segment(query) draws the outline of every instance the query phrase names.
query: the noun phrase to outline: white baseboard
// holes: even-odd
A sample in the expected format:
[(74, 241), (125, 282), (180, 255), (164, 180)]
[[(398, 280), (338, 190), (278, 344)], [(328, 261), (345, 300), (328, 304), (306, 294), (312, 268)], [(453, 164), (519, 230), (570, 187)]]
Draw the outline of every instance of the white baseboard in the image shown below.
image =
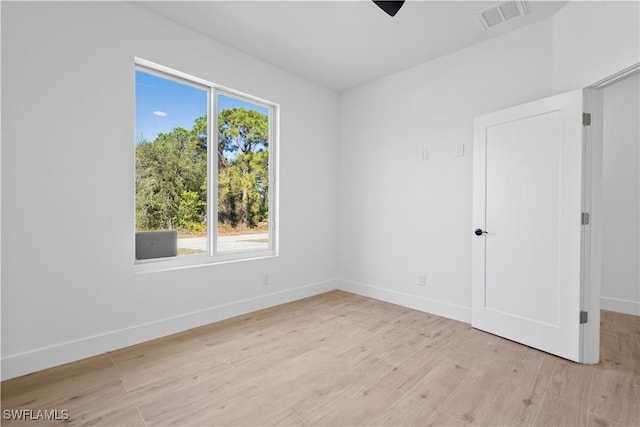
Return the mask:
[(345, 280), (337, 280), (339, 290), (356, 294), (403, 306), (409, 308), (433, 314), (467, 323), (471, 323), (471, 308), (410, 294), (403, 293)]
[(297, 288), (234, 302), (130, 327), (38, 349), (23, 353), (11, 355), (2, 358), (2, 380), (8, 379), (89, 357), (190, 329), (266, 308), (327, 292), (337, 288), (337, 281), (329, 280)]
[(636, 301), (626, 300), (607, 297), (602, 296), (600, 299), (601, 303), (601, 309), (623, 313), (628, 314), (640, 316), (640, 302)]

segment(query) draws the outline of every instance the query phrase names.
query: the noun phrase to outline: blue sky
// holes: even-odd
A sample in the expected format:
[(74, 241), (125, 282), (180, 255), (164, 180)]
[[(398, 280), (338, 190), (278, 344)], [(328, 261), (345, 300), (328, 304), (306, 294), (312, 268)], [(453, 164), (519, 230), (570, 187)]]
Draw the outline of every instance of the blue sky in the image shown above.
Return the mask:
[[(208, 91), (159, 77), (137, 70), (136, 71), (136, 142), (143, 140), (153, 141), (159, 133), (166, 133), (177, 127), (181, 127), (191, 130), (196, 118), (207, 114), (207, 97)], [(220, 94), (218, 98), (218, 110), (239, 107), (256, 110), (268, 115), (268, 108), (246, 102)]]

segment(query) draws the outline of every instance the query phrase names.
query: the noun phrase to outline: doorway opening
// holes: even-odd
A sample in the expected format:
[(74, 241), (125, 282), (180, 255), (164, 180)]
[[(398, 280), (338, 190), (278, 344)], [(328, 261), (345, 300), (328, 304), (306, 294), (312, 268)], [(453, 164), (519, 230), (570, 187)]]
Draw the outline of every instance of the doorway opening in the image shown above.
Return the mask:
[[(640, 137), (639, 111), (640, 95), (640, 62), (588, 87), (585, 110), (593, 115), (593, 126), (586, 128), (589, 171), (586, 177), (586, 197), (593, 221), (586, 239), (587, 249), (584, 277), (586, 283), (582, 306), (590, 311), (590, 321), (600, 325), (600, 315), (605, 316), (603, 325), (611, 324), (611, 317), (622, 316), (622, 324), (635, 321), (640, 314), (640, 151), (638, 146)], [(605, 342), (620, 339), (615, 331), (584, 326), (585, 358), (594, 363), (608, 358), (607, 354), (599, 355), (596, 350), (615, 347)], [(601, 339), (605, 345), (600, 347)]]
[(640, 315), (640, 176), (639, 172), (640, 158), (639, 142), (640, 138), (640, 126), (638, 122), (640, 115), (640, 73), (636, 73), (603, 89), (603, 144), (602, 167), (602, 262), (601, 309), (629, 314)]

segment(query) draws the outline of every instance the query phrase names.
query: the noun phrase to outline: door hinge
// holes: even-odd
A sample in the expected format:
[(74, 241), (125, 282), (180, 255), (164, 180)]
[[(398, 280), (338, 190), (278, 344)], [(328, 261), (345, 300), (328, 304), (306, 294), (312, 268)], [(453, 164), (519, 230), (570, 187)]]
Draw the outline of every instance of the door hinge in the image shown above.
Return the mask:
[(583, 118), (582, 120), (583, 126), (590, 126), (591, 124), (591, 114), (589, 113), (583, 113)]
[(585, 212), (582, 212), (581, 215), (581, 224), (583, 225), (587, 225), (591, 222), (590, 221), (589, 213)]
[(584, 324), (588, 323), (588, 312), (586, 311), (580, 311), (580, 324)]

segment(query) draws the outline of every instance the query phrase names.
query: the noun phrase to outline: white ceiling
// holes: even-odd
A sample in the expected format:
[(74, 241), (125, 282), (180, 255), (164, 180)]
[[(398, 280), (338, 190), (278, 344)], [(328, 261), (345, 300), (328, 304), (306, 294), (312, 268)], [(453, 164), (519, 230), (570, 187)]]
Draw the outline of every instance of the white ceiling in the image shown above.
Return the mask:
[(297, 75), (334, 91), (340, 92), (519, 28), (550, 16), (566, 5), (566, 1), (524, 1), (529, 13), (526, 17), (516, 18), (485, 31), (474, 12), (496, 2), (490, 1), (428, 1), (408, 0), (395, 17), (388, 16), (371, 1), (237, 1), (135, 1), (139, 6)]

